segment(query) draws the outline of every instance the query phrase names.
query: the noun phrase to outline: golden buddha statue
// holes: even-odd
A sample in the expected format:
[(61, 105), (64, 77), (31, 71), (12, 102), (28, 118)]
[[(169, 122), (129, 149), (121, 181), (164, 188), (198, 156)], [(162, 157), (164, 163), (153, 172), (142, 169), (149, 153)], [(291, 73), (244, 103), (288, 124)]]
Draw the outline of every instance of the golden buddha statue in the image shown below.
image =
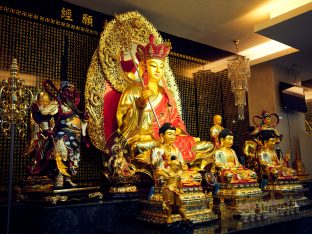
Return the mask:
[(161, 171), (169, 169), (172, 156), (181, 164), (182, 169), (180, 174), (181, 178), (181, 182), (184, 187), (195, 186), (200, 186), (202, 179), (202, 177), (200, 173), (194, 170), (188, 169), (187, 165), (184, 161), (181, 153), (178, 148), (174, 145), (176, 138), (176, 128), (169, 123), (165, 123), (159, 130), (159, 134), (161, 139), (161, 144), (157, 147), (153, 148), (151, 155), (151, 162), (153, 166), (155, 176), (157, 177), (159, 171)]
[(216, 148), (220, 148), (219, 134), (224, 128), (222, 126), (222, 116), (220, 115), (214, 115), (213, 118), (213, 125), (210, 129), (210, 138), (212, 142)]
[(169, 122), (176, 127), (176, 139), (174, 144), (180, 151), (184, 160), (188, 162), (194, 160), (197, 154), (211, 151), (211, 144), (206, 142), (195, 143), (194, 138), (187, 133), (185, 126), (178, 112), (176, 103), (170, 91), (167, 87), (164, 77), (164, 62), (170, 50), (166, 44), (155, 44), (153, 35), (150, 35), (149, 42), (146, 46), (138, 45), (136, 55), (139, 62), (138, 66), (140, 77), (142, 77), (142, 84), (130, 82), (122, 93), (118, 104), (116, 116), (119, 130), (127, 140), (132, 147), (133, 151), (137, 151), (140, 153), (146, 149), (150, 149), (156, 146), (159, 139), (158, 130), (165, 122)]
[(222, 124), (222, 116), (220, 115), (214, 115), (213, 120), (214, 125), (210, 128), (210, 136), (211, 140), (217, 149), (218, 148), (220, 147), (220, 144), (219, 137), (218, 137), (220, 132), (224, 129), (221, 124)]
[(262, 175), (268, 176), (269, 180), (274, 180), (279, 179), (277, 180), (298, 179), (297, 174), (295, 170), (287, 166), (287, 162), (289, 159), (289, 155), (284, 159), (282, 156), (279, 158), (276, 152), (275, 147), (277, 137), (274, 130), (262, 130), (259, 134), (261, 140), (263, 145), (263, 149), (259, 151), (259, 156), (261, 167)]
[(215, 151), (215, 164), (219, 179), (221, 183), (229, 183), (233, 184), (244, 183), (253, 183), (257, 181), (257, 175), (255, 172), (245, 168), (241, 165), (234, 150), (231, 148), (233, 144), (234, 137), (233, 132), (227, 129), (223, 129), (219, 135), (219, 139), (221, 143), (221, 147)]

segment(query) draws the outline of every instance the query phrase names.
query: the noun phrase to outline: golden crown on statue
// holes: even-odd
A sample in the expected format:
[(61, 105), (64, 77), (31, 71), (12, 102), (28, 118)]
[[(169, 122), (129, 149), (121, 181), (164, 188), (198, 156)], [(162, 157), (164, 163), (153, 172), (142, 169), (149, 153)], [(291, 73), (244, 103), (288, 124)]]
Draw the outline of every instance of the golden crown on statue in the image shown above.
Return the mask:
[(139, 61), (141, 61), (149, 59), (156, 59), (165, 60), (168, 55), (170, 51), (170, 47), (166, 44), (164, 43), (156, 45), (154, 41), (154, 35), (151, 34), (149, 38), (149, 42), (146, 46), (138, 45), (137, 47), (137, 51), (136, 55)]

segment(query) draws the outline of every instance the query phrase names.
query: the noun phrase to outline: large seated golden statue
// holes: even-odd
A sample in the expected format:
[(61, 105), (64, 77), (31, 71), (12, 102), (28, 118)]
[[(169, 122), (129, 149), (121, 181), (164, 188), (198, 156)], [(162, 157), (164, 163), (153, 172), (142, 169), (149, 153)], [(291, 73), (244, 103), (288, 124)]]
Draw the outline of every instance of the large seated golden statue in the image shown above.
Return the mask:
[(164, 61), (169, 53), (170, 49), (164, 44), (157, 45), (154, 40), (154, 36), (151, 34), (149, 42), (146, 46), (138, 45), (136, 55), (139, 61), (139, 72), (143, 80), (143, 84), (129, 84), (122, 94), (117, 109), (117, 120), (118, 126), (121, 132), (130, 144), (139, 144), (143, 147), (149, 148), (149, 146), (154, 144), (159, 139), (158, 132), (160, 126), (166, 122), (171, 122), (177, 129), (177, 138), (175, 144), (181, 151), (184, 159), (189, 161), (195, 158), (195, 156), (191, 149), (195, 144), (194, 139), (186, 131), (185, 126), (177, 111), (176, 103), (167, 87), (163, 79), (164, 73)]
[(158, 145), (159, 138), (158, 130), (165, 122), (169, 122), (176, 127), (177, 138), (174, 144), (180, 151), (185, 161), (190, 162), (197, 157), (203, 157), (213, 150), (212, 144), (208, 142), (196, 142), (194, 137), (190, 136), (181, 117), (181, 105), (178, 88), (167, 58), (170, 48), (162, 39), (159, 33), (137, 12), (131, 12), (118, 16), (106, 25), (101, 37), (99, 48), (94, 54), (88, 73), (88, 80), (86, 86), (86, 105), (90, 118), (89, 132), (92, 143), (98, 148), (103, 151), (107, 139), (117, 130), (126, 138), (131, 148), (132, 158)]
[(221, 143), (221, 147), (215, 151), (215, 164), (218, 174), (219, 181), (222, 183), (239, 184), (249, 183), (253, 183), (257, 182), (257, 175), (255, 172), (243, 167), (240, 163), (235, 152), (232, 148), (234, 137), (233, 132), (227, 129), (225, 129), (220, 132), (219, 137)]
[(133, 164), (136, 168), (151, 172), (151, 165), (150, 156), (152, 149), (160, 145), (159, 129), (164, 123), (169, 122), (176, 128), (176, 138), (174, 145), (180, 152), (184, 162), (189, 163), (199, 158), (203, 159), (213, 151), (213, 144), (209, 142), (196, 142), (194, 138), (187, 133), (185, 125), (181, 117), (181, 103), (177, 86), (167, 58), (170, 48), (163, 40), (157, 30), (137, 12), (130, 12), (118, 16), (113, 20), (107, 23), (101, 36), (99, 47), (94, 54), (89, 68), (85, 94), (86, 106), (89, 116), (88, 132), (92, 143), (105, 154), (105, 145), (117, 131), (125, 138), (130, 147), (129, 163)]
[(159, 139), (158, 130), (164, 123), (169, 122), (176, 128), (176, 139), (174, 144), (180, 151), (185, 161), (189, 162), (195, 159), (197, 152), (203, 153), (203, 144), (207, 145), (206, 149), (210, 149), (211, 144), (202, 142), (197, 144), (192, 136), (187, 133), (185, 125), (178, 112), (177, 105), (164, 79), (164, 69), (165, 65), (164, 61), (169, 53), (170, 49), (166, 44), (156, 44), (154, 40), (154, 36), (150, 35), (148, 45), (138, 45), (136, 55), (139, 62), (138, 67), (140, 76), (142, 79), (142, 84), (136, 84), (130, 83), (123, 92), (120, 98), (116, 114), (118, 126), (120, 131), (128, 141), (134, 151), (144, 151), (144, 149), (149, 149), (157, 145)]
[(290, 158), (283, 158), (282, 156), (279, 158), (276, 152), (275, 147), (277, 137), (275, 131), (271, 130), (262, 130), (259, 134), (261, 140), (264, 147), (259, 151), (259, 159), (261, 167), (261, 172), (262, 176), (266, 176), (270, 180), (281, 180), (298, 179), (297, 174), (295, 170), (287, 166), (287, 162)]
[[(140, 186), (152, 185), (150, 178), (155, 178), (156, 182), (152, 188), (149, 198), (141, 200), (142, 206), (138, 218), (150, 223), (161, 224), (179, 221), (188, 218), (195, 223), (207, 222), (216, 218), (211, 209), (207, 207), (210, 197), (205, 195), (200, 184), (201, 178), (200, 174), (186, 168), (187, 162), (192, 162), (200, 157), (204, 158), (214, 150), (211, 142), (195, 142), (194, 138), (188, 134), (181, 117), (182, 109), (178, 90), (173, 73), (170, 68), (168, 58), (169, 48), (152, 24), (137, 12), (127, 12), (106, 23), (101, 37), (98, 49), (94, 53), (89, 69), (85, 92), (86, 107), (90, 116), (88, 130), (92, 143), (99, 149), (104, 152), (105, 160), (111, 156), (105, 153), (105, 147), (116, 133), (121, 134), (126, 140), (129, 145), (130, 153), (129, 157), (125, 157), (130, 168), (134, 170), (134, 175)], [(174, 134), (169, 143), (161, 140), (158, 129), (167, 122), (174, 126), (176, 131), (168, 131)], [(152, 156), (154, 149), (159, 151), (155, 154), (160, 157), (162, 167), (155, 165), (157, 160), (153, 161)], [(170, 213), (174, 205), (178, 209), (180, 214)], [(183, 187), (176, 192), (178, 186), (180, 180)], [(172, 160), (175, 153), (179, 160)], [(185, 209), (185, 216), (181, 205), (181, 201)], [(161, 137), (166, 137), (164, 132)], [(163, 172), (163, 178), (159, 175)], [(172, 176), (175, 172), (178, 176)]]

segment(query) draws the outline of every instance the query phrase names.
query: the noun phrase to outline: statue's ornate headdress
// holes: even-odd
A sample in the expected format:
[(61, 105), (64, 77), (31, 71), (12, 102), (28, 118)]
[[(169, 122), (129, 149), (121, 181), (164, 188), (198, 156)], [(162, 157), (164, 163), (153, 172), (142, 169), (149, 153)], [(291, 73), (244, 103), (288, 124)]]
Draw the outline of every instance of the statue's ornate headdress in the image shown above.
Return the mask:
[(267, 117), (271, 117), (271, 114), (264, 110), (263, 110), (261, 115), (262, 119), (266, 118)]
[(166, 44), (164, 43), (156, 45), (154, 41), (154, 39), (155, 39), (153, 34), (152, 33), (149, 37), (149, 42), (146, 46), (138, 45), (137, 47), (137, 51), (136, 55), (138, 60), (141, 61), (143, 61), (149, 59), (159, 59), (164, 61), (168, 55), (170, 51), (170, 47)]
[[(279, 122), (279, 118), (278, 114), (274, 113), (268, 113), (267, 111), (263, 110), (261, 114), (261, 116), (253, 116), (253, 122), (256, 126), (260, 126), (263, 125), (264, 120), (265, 118), (274, 116), (276, 119), (276, 120), (275, 124), (271, 124), (273, 128), (274, 127), (277, 126)], [(260, 120), (260, 123), (257, 123), (256, 118)]]

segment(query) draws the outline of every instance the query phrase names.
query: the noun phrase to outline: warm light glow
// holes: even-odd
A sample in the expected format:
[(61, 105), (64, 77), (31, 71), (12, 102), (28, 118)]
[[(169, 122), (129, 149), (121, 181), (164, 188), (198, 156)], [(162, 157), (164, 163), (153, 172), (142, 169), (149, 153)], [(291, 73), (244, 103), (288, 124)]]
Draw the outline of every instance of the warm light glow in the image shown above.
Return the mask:
[(270, 40), (266, 42), (253, 47), (240, 52), (239, 53), (240, 55), (248, 57), (251, 61), (259, 58), (274, 54), (282, 51), (287, 50), (291, 48), (295, 50), (294, 52), (299, 50), (296, 49), (279, 42), (274, 40)]
[[(293, 53), (299, 50), (274, 40), (268, 39), (268, 41), (266, 42), (247, 49), (238, 53), (240, 55), (244, 56), (250, 60), (250, 65), (254, 65), (280, 57)], [(294, 10), (300, 8), (301, 11), (305, 11), (310, 8), (312, 8), (312, 0), (273, 0), (265, 3), (253, 10), (243, 17), (263, 18), (266, 14), (268, 20), (278, 16)], [(227, 61), (234, 58), (232, 56), (215, 61), (200, 67), (186, 70), (187, 77), (192, 77), (192, 74), (200, 70), (209, 70), (212, 72), (218, 72), (223, 70), (227, 68)], [(265, 24), (262, 23), (258, 25), (255, 25), (255, 32), (264, 28), (266, 28), (268, 23), (264, 22)]]
[(281, 15), (296, 9), (305, 5), (309, 5), (312, 1), (310, 0), (272, 0), (274, 1), (265, 2), (260, 6), (255, 9), (248, 14), (251, 16), (259, 18), (264, 16), (262, 15), (268, 15), (270, 19), (274, 18)]
[(310, 3), (312, 2), (311, 0), (279, 0), (274, 2), (270, 10), (270, 17), (271, 19), (288, 12), (293, 10)]
[(311, 102), (312, 100), (312, 90), (311, 89), (307, 89), (306, 91), (305, 89), (305, 96), (306, 102)]
[[(266, 42), (240, 52), (238, 54), (246, 57), (250, 59), (250, 64), (253, 65), (263, 62), (288, 54), (293, 53), (299, 51), (296, 49), (288, 46), (282, 43), (272, 40), (270, 40)], [(204, 66), (204, 70), (209, 70), (212, 72), (218, 72), (223, 70), (227, 68), (227, 61), (234, 58), (233, 57), (232, 55), (231, 57), (227, 57), (210, 63)], [(203, 70), (203, 66), (194, 69), (190, 69), (185, 72), (191, 77), (193, 73), (197, 72), (199, 70)]]

